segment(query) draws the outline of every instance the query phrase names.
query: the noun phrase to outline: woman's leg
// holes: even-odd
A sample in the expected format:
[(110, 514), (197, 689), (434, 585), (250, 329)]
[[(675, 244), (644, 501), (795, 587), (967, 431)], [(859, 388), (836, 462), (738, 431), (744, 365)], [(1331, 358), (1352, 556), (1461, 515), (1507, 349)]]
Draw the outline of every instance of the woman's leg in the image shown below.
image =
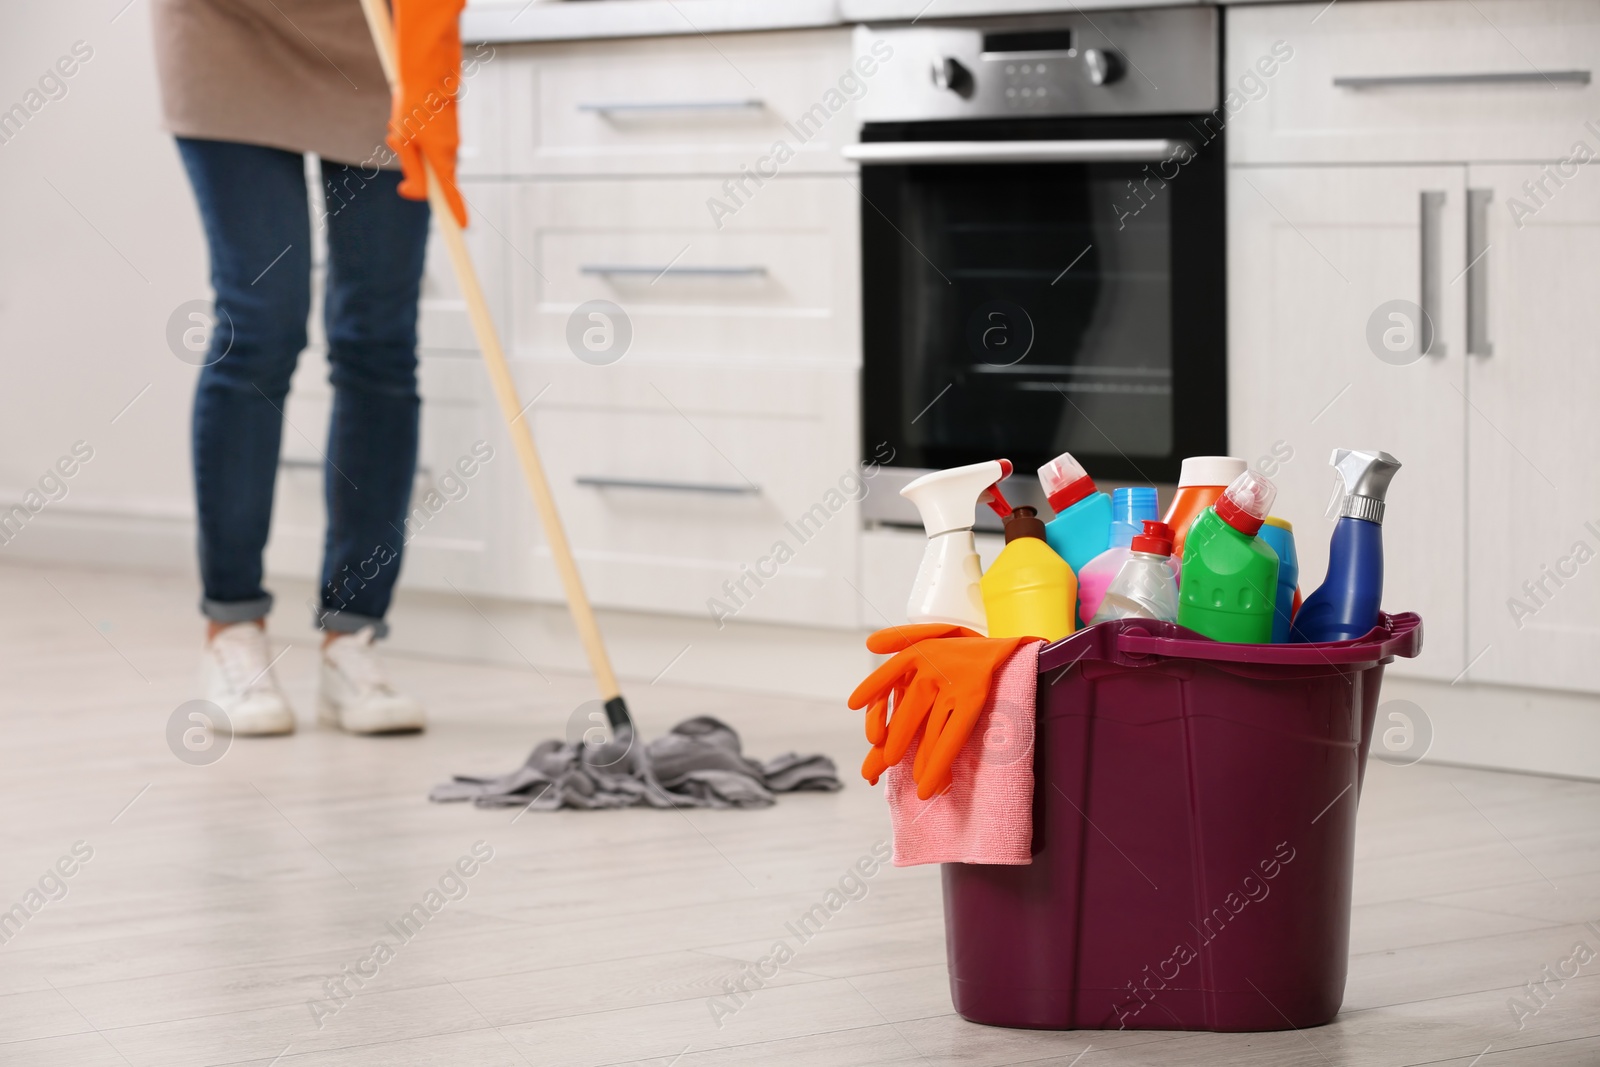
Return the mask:
[(327, 201), (328, 270), (325, 317), (334, 401), (328, 441), (329, 470), (324, 474), (328, 517), (319, 623), (335, 633), (353, 633), (370, 625), (382, 636), (404, 545), (404, 528), (417, 462), (420, 402), (416, 389), (416, 325), (429, 218), (427, 203), (402, 199), (396, 191), (400, 173), (322, 162), (322, 175)]
[(262, 552), (267, 541), (280, 448), (284, 401), (300, 351), (305, 347), (310, 301), (310, 238), (303, 156), (287, 151), (228, 142), (179, 138), (177, 144), (197, 199), (209, 249), (216, 318), (197, 388), (193, 411), (192, 448), (204, 614), (216, 625), (258, 620), (271, 608), (272, 597), (262, 586)]

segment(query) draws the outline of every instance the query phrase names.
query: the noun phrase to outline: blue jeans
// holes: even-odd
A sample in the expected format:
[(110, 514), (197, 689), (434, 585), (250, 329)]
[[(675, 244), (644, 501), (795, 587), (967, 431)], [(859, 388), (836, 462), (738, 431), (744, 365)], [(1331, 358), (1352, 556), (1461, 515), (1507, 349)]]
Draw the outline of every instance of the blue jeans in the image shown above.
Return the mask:
[[(194, 402), (192, 440), (203, 614), (220, 623), (264, 617), (273, 601), (263, 586), (262, 553), (267, 542), (289, 383), (306, 340), (311, 296), (311, 235), (304, 158), (297, 153), (230, 142), (177, 138), (178, 148), (195, 193), (209, 247), (216, 320)], [(334, 398), (324, 462), (324, 493), (328, 518), (320, 592), (313, 607), (321, 628), (350, 633), (372, 624), (380, 637), (399, 570), (418, 450), (420, 401), (416, 389), (416, 320), (429, 217), (428, 205), (397, 196), (398, 173), (322, 161), (321, 174), (327, 196), (325, 322)]]

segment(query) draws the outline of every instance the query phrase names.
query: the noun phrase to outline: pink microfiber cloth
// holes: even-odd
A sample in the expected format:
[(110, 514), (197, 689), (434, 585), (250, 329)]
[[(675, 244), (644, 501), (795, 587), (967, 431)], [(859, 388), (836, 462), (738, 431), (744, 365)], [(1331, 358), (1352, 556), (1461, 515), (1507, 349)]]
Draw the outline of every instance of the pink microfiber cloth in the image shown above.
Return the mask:
[(1017, 866), (1031, 862), (1035, 727), (1038, 653), (1044, 641), (1022, 644), (996, 673), (990, 694), (969, 740), (952, 764), (950, 789), (926, 801), (919, 800), (912, 770), (920, 737), (913, 741), (903, 759), (885, 771), (885, 784), (893, 831), (893, 864), (899, 866), (952, 862)]

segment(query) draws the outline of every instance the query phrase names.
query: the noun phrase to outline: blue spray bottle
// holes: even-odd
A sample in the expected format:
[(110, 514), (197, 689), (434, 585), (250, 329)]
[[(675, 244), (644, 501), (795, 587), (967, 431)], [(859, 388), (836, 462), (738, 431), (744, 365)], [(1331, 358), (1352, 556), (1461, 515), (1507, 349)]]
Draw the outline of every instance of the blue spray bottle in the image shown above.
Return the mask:
[(1387, 453), (1336, 449), (1330, 461), (1342, 479), (1344, 495), (1339, 519), (1332, 538), (1327, 576), (1321, 586), (1304, 601), (1291, 626), (1291, 642), (1307, 643), (1342, 641), (1362, 637), (1376, 625), (1381, 603), (1383, 572), (1381, 527), (1387, 490), (1401, 463)]

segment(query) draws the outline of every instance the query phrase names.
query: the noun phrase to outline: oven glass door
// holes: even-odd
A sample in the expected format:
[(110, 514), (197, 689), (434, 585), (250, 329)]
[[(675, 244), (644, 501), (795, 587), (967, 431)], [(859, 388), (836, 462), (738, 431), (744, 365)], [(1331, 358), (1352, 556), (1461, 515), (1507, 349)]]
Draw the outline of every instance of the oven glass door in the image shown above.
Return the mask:
[(957, 162), (869, 163), (862, 167), (865, 363), (863, 430), (870, 446), (889, 440), (901, 466), (940, 468), (1005, 456), (1026, 472), (1069, 450), (1098, 478), (1174, 482), (1182, 456), (1226, 451), (1223, 187), (1220, 142), (1186, 153), (1188, 162), (1117, 158), (1116, 146), (1145, 146), (1164, 137), (1196, 144), (1196, 130), (1181, 119), (908, 124), (867, 127), (863, 140), (899, 143), (916, 159), (915, 140), (984, 151), (978, 140), (1097, 141), (1110, 146), (1095, 162)]

